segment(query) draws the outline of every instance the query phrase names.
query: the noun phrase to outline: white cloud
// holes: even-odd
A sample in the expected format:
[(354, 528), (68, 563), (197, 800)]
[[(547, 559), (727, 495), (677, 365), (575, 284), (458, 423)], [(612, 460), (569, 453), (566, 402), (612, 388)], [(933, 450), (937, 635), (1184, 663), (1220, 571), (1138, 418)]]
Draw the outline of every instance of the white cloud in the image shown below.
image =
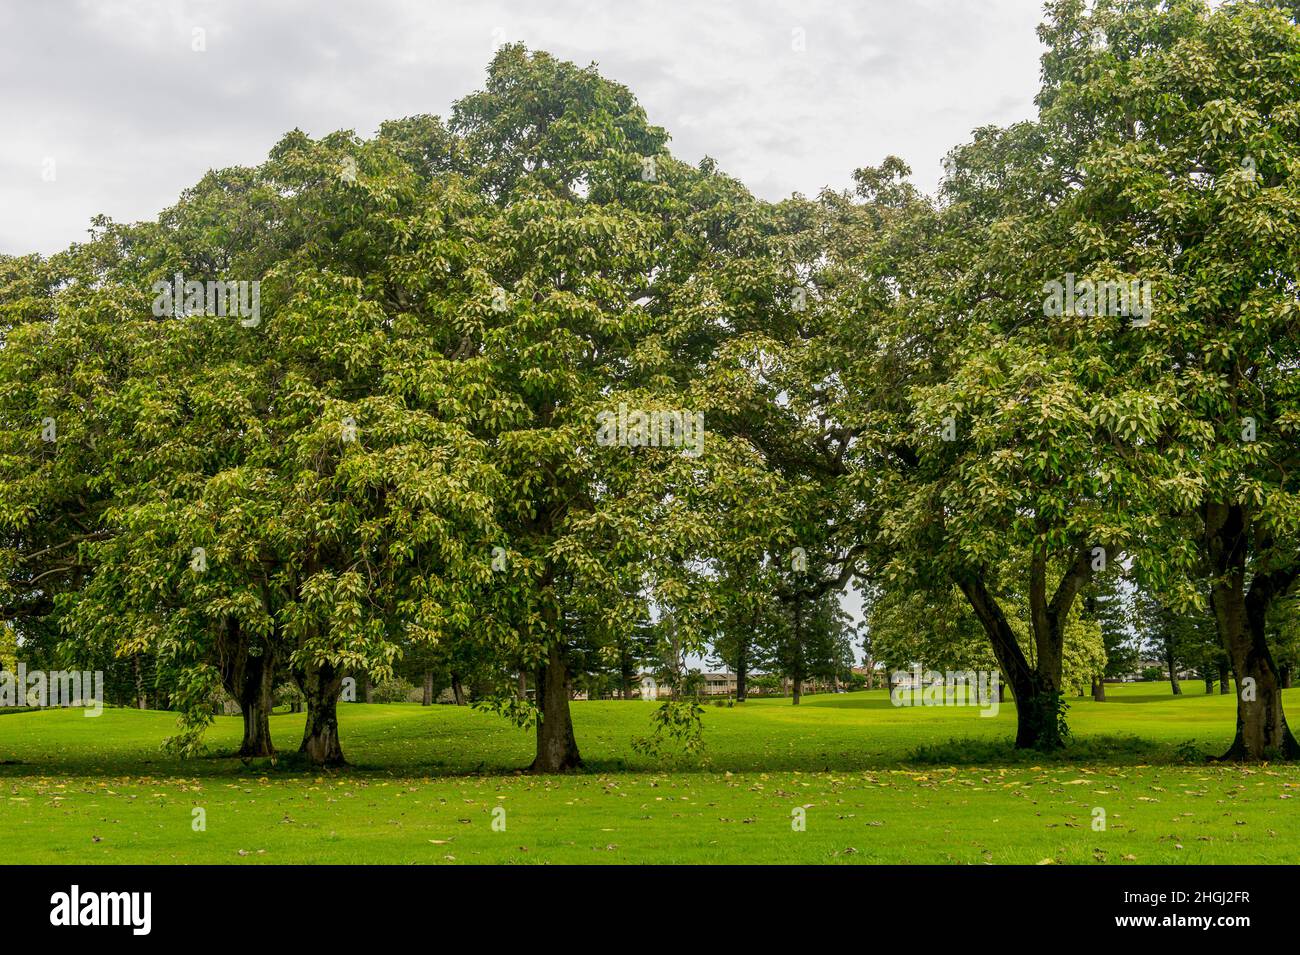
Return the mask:
[[(297, 126), (316, 136), (347, 127), (369, 136), (384, 120), (426, 111), (446, 115), (455, 100), (479, 87), (496, 43), (516, 40), (582, 64), (597, 60), (604, 74), (632, 88), (654, 121), (670, 131), (674, 153), (692, 163), (707, 154), (765, 198), (848, 185), (852, 169), (897, 153), (912, 165), (923, 188), (935, 186), (943, 154), (978, 126), (1029, 118), (1037, 85), (1039, 0), (916, 0), (848, 0), (607, 3), (582, 0), (409, 2), (376, 0), (338, 4), (234, 2), (13, 4), (0, 11), (0, 129), (0, 252), (53, 251), (84, 237), (90, 217), (100, 212), (122, 221), (152, 218), (211, 168), (258, 164), (282, 134)], [(56, 181), (41, 180), (45, 157), (56, 160)], [(206, 52), (192, 50), (195, 28), (205, 31)]]

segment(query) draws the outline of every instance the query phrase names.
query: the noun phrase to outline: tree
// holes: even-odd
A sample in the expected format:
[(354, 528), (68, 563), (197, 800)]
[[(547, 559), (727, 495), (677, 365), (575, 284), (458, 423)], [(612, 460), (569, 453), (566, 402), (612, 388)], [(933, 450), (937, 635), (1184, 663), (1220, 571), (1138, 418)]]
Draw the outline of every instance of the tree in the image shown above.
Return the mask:
[(926, 670), (954, 671), (993, 670), (998, 664), (980, 624), (968, 607), (962, 594), (953, 586), (924, 590), (899, 587), (887, 588), (877, 586), (873, 589), (866, 604), (866, 624), (876, 658), (883, 663), (887, 672), (906, 671), (917, 665)]
[[(487, 88), (457, 103), (450, 127), (461, 140), (463, 168), (475, 191), (492, 205), (481, 241), (487, 252), (477, 300), (461, 313), (462, 347), (444, 372), (457, 387), (491, 394), (492, 414), (478, 414), (473, 431), (492, 448), (494, 465), (508, 483), (499, 500), (500, 520), (517, 574), (508, 579), (520, 657), (536, 662), (537, 748), (534, 771), (561, 772), (581, 763), (569, 709), (573, 663), (563, 601), (617, 600), (626, 580), (650, 561), (663, 587), (692, 552), (689, 535), (665, 544), (654, 522), (675, 509), (667, 489), (690, 486), (705, 463), (683, 454), (686, 449), (708, 456), (709, 448), (666, 448), (637, 430), (632, 441), (620, 416), (616, 435), (600, 432), (597, 415), (630, 415), (638, 429), (650, 414), (694, 413), (686, 387), (723, 333), (717, 296), (702, 274), (727, 240), (735, 184), (718, 183), (711, 167), (691, 169), (666, 154), (664, 131), (651, 125), (627, 89), (574, 66), (512, 45), (499, 51), (489, 70)], [(676, 594), (656, 593), (650, 598), (661, 604), (681, 603)]]
[(76, 594), (94, 570), (89, 547), (110, 535), (103, 522), (119, 485), (131, 483), (134, 468), (125, 427), (126, 411), (115, 396), (138, 368), (144, 344), (137, 328), (123, 327), (118, 320), (124, 302), (139, 301), (139, 271), (122, 260), (121, 251), (139, 236), (96, 219), (91, 241), (46, 259), (0, 257), (0, 619), (14, 622), (30, 651), (41, 647), (53, 661), (65, 607), (61, 599)]
[(1297, 667), (1300, 667), (1300, 595), (1293, 594), (1285, 599), (1278, 600), (1271, 609), (1267, 623), (1270, 648), (1274, 648), (1280, 673), (1282, 689), (1288, 689), (1292, 686)]
[(1295, 167), (1299, 147), (1293, 94), (1300, 71), (1300, 28), (1273, 5), (1181, 3), (1165, 10), (1158, 3), (1100, 4), (1093, 9), (1073, 0), (1055, 4), (1041, 34), (1049, 45), (1039, 103), (1043, 121), (1053, 132), (1045, 158), (1073, 188), (1065, 200), (1083, 273), (1140, 278), (1148, 284), (1154, 305), (1147, 325), (1124, 334), (1135, 346), (1125, 363), (1143, 382), (1142, 444), (1159, 452), (1150, 482), (1165, 498), (1147, 512), (1168, 518), (1171, 527), (1138, 558), (1146, 576), (1180, 605), (1200, 603), (1206, 587), (1219, 634), (1239, 683), (1237, 732), (1226, 757), (1254, 760), (1300, 754), (1283, 714), (1280, 681), (1265, 627), (1269, 608), (1289, 591), (1300, 572), (1296, 533), (1296, 367), (1298, 335), (1295, 258), (1300, 218)]

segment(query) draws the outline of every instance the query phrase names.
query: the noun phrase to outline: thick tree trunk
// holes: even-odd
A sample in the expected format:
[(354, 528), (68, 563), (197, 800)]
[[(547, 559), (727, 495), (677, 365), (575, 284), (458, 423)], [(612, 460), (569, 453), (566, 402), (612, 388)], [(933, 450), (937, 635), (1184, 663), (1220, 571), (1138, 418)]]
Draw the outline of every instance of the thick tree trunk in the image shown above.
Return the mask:
[(1207, 668), (1204, 674), (1205, 692), (1206, 695), (1213, 695), (1214, 691), (1214, 676)]
[(535, 682), (536, 704), (539, 715), (536, 731), (536, 754), (529, 771), (539, 773), (555, 773), (568, 771), (582, 765), (573, 729), (570, 708), (571, 683), (563, 649), (557, 642), (551, 642), (545, 662), (538, 667)]
[(1282, 689), (1292, 689), (1292, 667), (1288, 665), (1282, 667), (1280, 672)]
[(306, 755), (312, 764), (318, 766), (339, 766), (345, 763), (339, 737), (337, 714), (337, 705), (343, 681), (342, 673), (335, 667), (327, 664), (310, 666), (294, 674), (307, 702), (307, 714), (304, 734), (299, 752)]
[(428, 706), (432, 705), (434, 697), (433, 676), (432, 671), (425, 670), (423, 676), (422, 706)]
[(250, 635), (233, 616), (224, 621), (217, 640), (220, 673), (223, 687), (239, 706), (244, 726), (243, 738), (239, 754), (242, 759), (275, 755), (269, 728), (269, 717), (274, 705), (275, 660), (270, 645), (262, 645), (260, 653), (254, 654)]
[(1211, 602), (1219, 635), (1225, 647), (1236, 682), (1237, 722), (1234, 742), (1221, 759), (1257, 761), (1300, 758), (1300, 746), (1290, 731), (1283, 712), (1280, 679), (1265, 638), (1265, 616), (1276, 593), (1285, 592), (1290, 580), (1283, 575), (1280, 588), (1272, 574), (1255, 574), (1248, 593), (1245, 589), (1248, 530), (1244, 511), (1240, 506), (1211, 504), (1206, 507), (1206, 536), (1211, 565), (1216, 572), (1211, 588)]
[(274, 661), (269, 650), (265, 650), (258, 656), (249, 656), (244, 666), (242, 685), (239, 700), (244, 726), (243, 739), (239, 755), (244, 758), (275, 756), (269, 725), (269, 717), (274, 707)]
[(526, 701), (527, 697), (527, 678), (524, 669), (519, 669), (517, 676), (517, 696), (520, 701)]
[(1104, 677), (1100, 676), (1094, 676), (1092, 682), (1092, 695), (1095, 702), (1106, 702)]
[(1230, 679), (1230, 665), (1226, 660), (1220, 664), (1219, 671), (1219, 691), (1221, 695), (1226, 695), (1231, 692)]
[[(1261, 631), (1254, 634), (1248, 621), (1242, 621), (1231, 595), (1215, 593), (1216, 615), (1225, 631), (1224, 635), (1229, 644), (1231, 664), (1237, 683), (1237, 720), (1234, 741), (1222, 759), (1248, 760), (1291, 759), (1300, 758), (1300, 746), (1290, 731), (1283, 711), (1280, 678)], [(1217, 609), (1220, 602), (1227, 605), (1224, 611)]]
[(1222, 758), (1243, 760), (1300, 759), (1300, 747), (1289, 728), (1283, 711), (1279, 676), (1262, 638), (1256, 641), (1248, 634), (1234, 640), (1233, 669), (1237, 679), (1237, 723), (1233, 744)]
[(1002, 675), (1001, 692), (1004, 701), (1006, 685), (1010, 685), (1016, 703), (1017, 731), (1015, 745), (1018, 749), (1034, 748), (1040, 742), (1040, 726), (1036, 714), (1039, 708), (1037, 681), (1001, 608), (978, 576), (971, 575), (957, 581), (980, 622), (993, 648)]
[(801, 701), (803, 693), (803, 682), (800, 678), (796, 677), (792, 681), (792, 705), (799, 705)]
[(363, 676), (363, 699), (366, 704), (373, 704), (373, 684), (368, 674)]
[[(1049, 561), (1046, 546), (1038, 546), (1031, 556), (1029, 591), (1030, 619), (1036, 654), (1036, 662), (1033, 676), (1034, 692), (1033, 719), (1039, 724), (1036, 746), (1041, 749), (1056, 749), (1066, 744), (1059, 709), (1062, 705), (1064, 638), (1064, 626), (1075, 598), (1090, 574), (1090, 554), (1085, 550), (1079, 550), (1074, 563), (1062, 578), (1049, 599), (1047, 576)], [(1021, 707), (1017, 693), (1017, 709)]]
[[(1037, 749), (1054, 749), (1062, 747), (1067, 740), (1061, 712), (1062, 708), (1064, 628), (1075, 599), (1092, 574), (1092, 554), (1089, 548), (1081, 545), (1077, 550), (1072, 564), (1059, 581), (1049, 599), (1047, 576), (1050, 559), (1045, 545), (1036, 547), (1031, 557), (1029, 588), (1030, 619), (1036, 654), (1036, 663), (1033, 676), (1034, 690), (1033, 720), (1038, 724)], [(1017, 692), (1017, 710), (1021, 708)]]
[(459, 674), (453, 671), (451, 677), (452, 687), (455, 705), (460, 706), (467, 706), (467, 701), (466, 696), (461, 678)]

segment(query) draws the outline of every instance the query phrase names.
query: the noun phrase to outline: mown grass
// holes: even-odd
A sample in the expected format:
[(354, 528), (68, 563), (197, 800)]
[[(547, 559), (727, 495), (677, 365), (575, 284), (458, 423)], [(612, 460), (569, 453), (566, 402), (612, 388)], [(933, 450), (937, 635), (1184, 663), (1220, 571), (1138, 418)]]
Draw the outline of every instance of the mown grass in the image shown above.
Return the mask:
[[(1110, 702), (1072, 701), (1073, 746), (1052, 758), (1012, 751), (1013, 706), (988, 719), (969, 708), (894, 708), (883, 691), (806, 698), (798, 708), (779, 698), (705, 709), (705, 754), (648, 756), (632, 749), (631, 740), (648, 732), (653, 703), (575, 702), (574, 717), (586, 771), (562, 778), (521, 774), (531, 757), (531, 735), (486, 712), (448, 706), (346, 705), (341, 708), (342, 738), (351, 767), (337, 772), (315, 772), (289, 758), (246, 765), (232, 756), (241, 731), (238, 718), (220, 718), (207, 736), (215, 756), (181, 762), (164, 754), (159, 745), (174, 729), (173, 714), (115, 709), (89, 720), (79, 710), (9, 713), (0, 718), (0, 844), (5, 862), (350, 863), (526, 863), (747, 862), (1106, 863), (1293, 862), (1299, 833), (1300, 767), (1215, 765), (1202, 758), (1226, 749), (1231, 737), (1234, 701), (1189, 685), (1185, 697), (1172, 698), (1163, 684), (1110, 687)], [(296, 750), (303, 716), (277, 713), (271, 727), (280, 750)], [(207, 828), (195, 831), (195, 809), (202, 809)], [(1292, 691), (1286, 703), (1300, 709), (1300, 691)], [(1093, 828), (1101, 809), (1106, 828)], [(793, 826), (801, 809), (807, 826)]]

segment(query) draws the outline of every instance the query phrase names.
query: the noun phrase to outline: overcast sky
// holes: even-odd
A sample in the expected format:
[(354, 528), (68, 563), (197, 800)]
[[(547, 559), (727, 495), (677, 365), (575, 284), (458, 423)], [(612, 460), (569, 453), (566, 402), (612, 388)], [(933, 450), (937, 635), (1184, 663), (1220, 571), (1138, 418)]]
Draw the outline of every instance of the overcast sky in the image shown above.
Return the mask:
[(767, 199), (849, 184), (851, 171), (895, 152), (911, 164), (922, 188), (934, 188), (943, 154), (981, 124), (1004, 124), (1031, 116), (1038, 75), (1040, 0), (738, 0), (734, 2), (505, 0), (358, 0), (346, 3), (203, 0), (176, 2), (6, 2), (0, 17), (0, 253), (51, 252), (84, 238), (90, 217), (100, 212), (122, 222), (154, 217), (211, 168), (258, 164), (282, 134), (297, 126), (316, 137), (340, 128), (371, 136), (383, 120), (422, 112), (446, 115), (455, 99), (481, 87), (492, 51), (503, 42), (519, 41), (584, 65), (595, 60), (606, 76), (630, 86), (654, 122), (670, 131), (674, 154), (693, 163), (706, 154)]

